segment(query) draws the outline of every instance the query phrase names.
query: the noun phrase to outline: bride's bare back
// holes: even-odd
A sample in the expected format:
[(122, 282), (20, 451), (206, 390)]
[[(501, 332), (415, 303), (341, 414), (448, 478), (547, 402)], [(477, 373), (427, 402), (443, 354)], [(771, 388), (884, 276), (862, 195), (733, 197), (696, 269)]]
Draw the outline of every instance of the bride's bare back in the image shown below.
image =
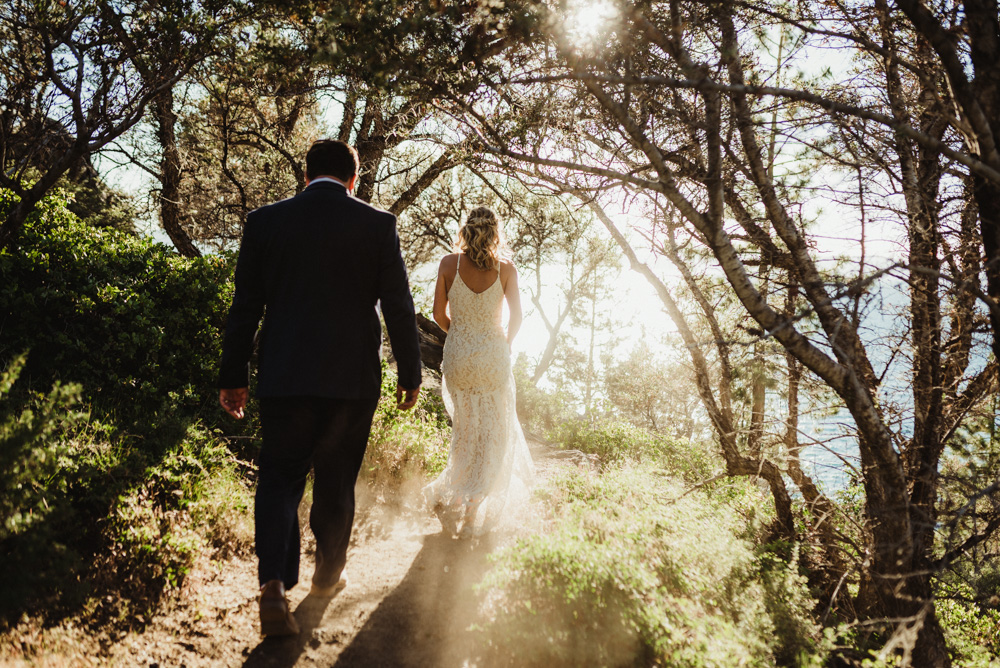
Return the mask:
[(486, 292), (498, 279), (510, 313), (510, 320), (508, 324), (507, 339), (508, 345), (512, 342), (521, 324), (522, 315), (516, 268), (512, 263), (501, 261), (498, 269), (483, 270), (478, 268), (462, 252), (444, 256), (440, 264), (434, 300), (434, 320), (447, 332), (451, 325), (451, 318), (447, 309), (450, 291), (457, 276), (461, 276), (462, 282), (474, 293)]

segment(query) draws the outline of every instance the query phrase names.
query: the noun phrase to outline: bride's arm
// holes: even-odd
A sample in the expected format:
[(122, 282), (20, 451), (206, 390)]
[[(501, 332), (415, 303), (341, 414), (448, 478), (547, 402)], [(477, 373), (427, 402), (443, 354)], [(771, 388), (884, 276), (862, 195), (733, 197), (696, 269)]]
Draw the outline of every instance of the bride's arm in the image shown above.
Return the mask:
[(435, 290), (433, 308), (433, 316), (438, 325), (446, 332), (450, 329), (450, 318), (447, 313), (447, 305), (448, 301), (445, 271), (445, 265), (448, 255), (440, 262), (438, 275)]
[(508, 326), (507, 341), (510, 346), (521, 326), (523, 319), (518, 283), (518, 277), (516, 268), (512, 263), (506, 266), (508, 276), (504, 286), (504, 293), (509, 307), (510, 315)]

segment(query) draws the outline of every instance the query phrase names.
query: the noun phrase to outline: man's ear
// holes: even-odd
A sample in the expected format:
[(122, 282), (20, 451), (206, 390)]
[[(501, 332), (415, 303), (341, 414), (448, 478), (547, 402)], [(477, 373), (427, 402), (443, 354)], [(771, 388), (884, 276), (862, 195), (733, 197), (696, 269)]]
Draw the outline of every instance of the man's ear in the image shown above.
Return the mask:
[(349, 180), (346, 185), (348, 190), (353, 193), (355, 189), (357, 182), (358, 178), (358, 174), (356, 172)]

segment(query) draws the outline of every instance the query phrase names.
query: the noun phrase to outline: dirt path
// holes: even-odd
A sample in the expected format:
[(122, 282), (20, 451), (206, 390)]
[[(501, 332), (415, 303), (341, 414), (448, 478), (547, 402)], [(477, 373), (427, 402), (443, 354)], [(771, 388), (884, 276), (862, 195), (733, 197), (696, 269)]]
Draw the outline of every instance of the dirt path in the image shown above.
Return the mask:
[(498, 546), (495, 538), (465, 542), (442, 535), (437, 521), (423, 513), (406, 510), (391, 518), (375, 510), (358, 527), (359, 538), (348, 557), (349, 586), (332, 599), (318, 599), (307, 595), (312, 566), (311, 548), (304, 556), (302, 582), (289, 593), (289, 601), (302, 630), (297, 638), (261, 639), (257, 620), (255, 559), (234, 560), (218, 567), (216, 572), (194, 573), (176, 603), (153, 618), (143, 633), (130, 636), (109, 649), (106, 661), (113, 666), (245, 666), (249, 668), (281, 668), (295, 666), (463, 666), (475, 652), (474, 641), (466, 629), (476, 613), (476, 598), (472, 589), (488, 568), (487, 555)]
[[(303, 632), (297, 638), (263, 639), (259, 634), (256, 597), (256, 560), (251, 556), (220, 563), (201, 563), (188, 577), (182, 590), (149, 621), (142, 631), (114, 641), (100, 640), (78, 628), (57, 637), (37, 638), (45, 648), (34, 647), (32, 662), (0, 663), (4, 665), (59, 666), (119, 666), (155, 668), (245, 667), (250, 668), (282, 668), (294, 666), (375, 666), (447, 668), (478, 665), (476, 638), (468, 628), (476, 620), (478, 597), (473, 588), (490, 567), (488, 555), (516, 538), (516, 532), (496, 532), (482, 539), (460, 540), (444, 536), (436, 519), (413, 504), (396, 499), (394, 503), (372, 502), (359, 514), (348, 562), (349, 586), (332, 599), (317, 599), (307, 595), (312, 573), (312, 544), (304, 544), (302, 582), (289, 593), (290, 603)], [(534, 449), (539, 484), (545, 484), (554, 471), (571, 463), (552, 457), (552, 450)], [(526, 508), (524, 517), (539, 516), (540, 508)]]

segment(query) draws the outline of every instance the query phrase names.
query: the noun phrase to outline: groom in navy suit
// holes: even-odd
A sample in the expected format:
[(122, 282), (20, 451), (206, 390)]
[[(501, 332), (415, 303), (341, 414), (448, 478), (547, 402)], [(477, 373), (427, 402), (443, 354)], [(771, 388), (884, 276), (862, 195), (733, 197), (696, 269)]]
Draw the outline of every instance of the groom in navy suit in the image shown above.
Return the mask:
[(262, 436), (255, 506), (255, 539), (261, 588), (260, 615), (264, 635), (291, 635), (299, 631), (284, 594), (298, 582), (300, 540), (297, 511), (310, 467), (315, 471), (310, 525), (318, 543), (311, 595), (331, 596), (348, 583), (344, 569), (354, 516), (354, 492), (381, 386), (380, 348), (382, 331), (375, 304), (380, 303), (398, 369), (397, 405), (404, 410), (415, 406), (422, 379), (415, 314), (393, 215), (352, 197), (359, 163), (356, 151), (343, 141), (315, 141), (306, 155), (307, 188), (296, 196), (251, 212), (247, 217), (235, 273), (235, 291), (225, 333), (219, 385), (221, 406), (234, 418), (242, 418), (248, 397), (249, 365), (255, 335), (260, 325), (257, 390), (261, 412)]

